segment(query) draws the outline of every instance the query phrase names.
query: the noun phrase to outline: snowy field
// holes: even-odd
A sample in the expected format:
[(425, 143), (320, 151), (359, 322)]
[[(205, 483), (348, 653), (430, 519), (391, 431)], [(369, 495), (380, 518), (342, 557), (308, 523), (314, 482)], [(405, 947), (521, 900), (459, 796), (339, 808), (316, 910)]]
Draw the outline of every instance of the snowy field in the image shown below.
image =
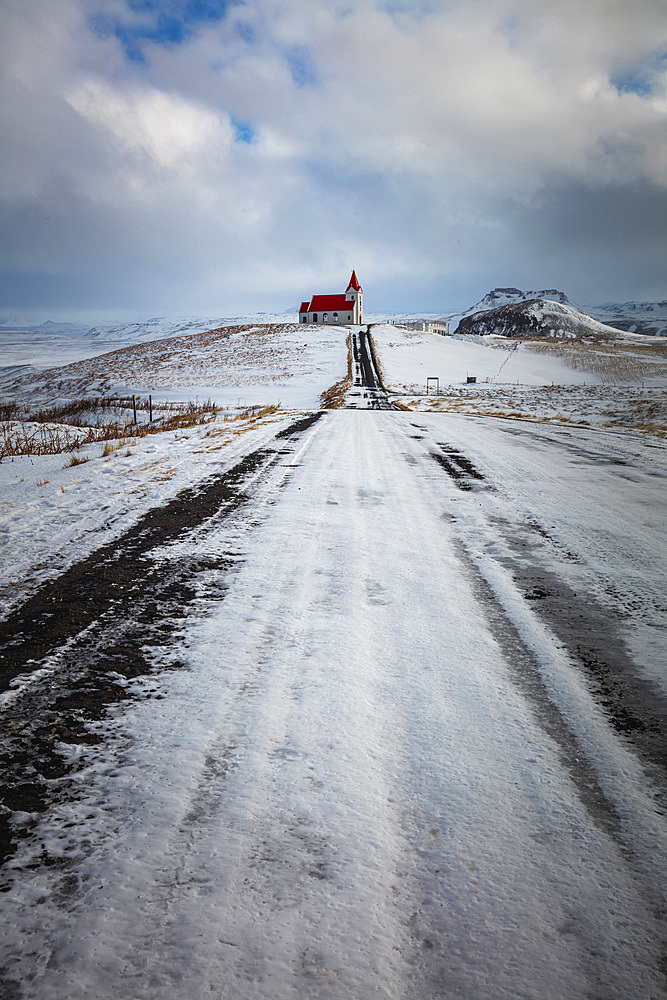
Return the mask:
[[(0, 996), (29, 1000), (190, 1000), (207, 997), (235, 1000), (436, 1000), (628, 1000), (665, 998), (664, 960), (667, 864), (664, 757), (667, 695), (664, 423), (638, 429), (637, 418), (604, 429), (610, 392), (665, 392), (663, 359), (636, 346), (608, 361), (522, 345), (515, 349), (378, 327), (372, 333), (386, 384), (412, 412), (344, 408), (317, 413), (320, 394), (347, 374), (346, 330), (285, 326), (271, 335), (250, 326), (220, 335), (192, 334), (54, 368), (51, 355), (4, 368), (5, 397), (34, 405), (73, 393), (124, 391), (218, 397), (225, 409), (196, 425), (125, 441), (105, 456), (101, 442), (80, 449), (87, 461), (70, 467), (64, 454), (14, 456), (0, 462), (3, 736), (13, 781), (0, 814), (14, 838), (2, 871)], [(459, 393), (474, 389), (532, 401), (523, 420), (481, 415), (489, 399), (465, 396), (468, 413), (457, 412)], [(69, 574), (87, 558), (80, 608), (52, 614)], [(106, 702), (93, 714), (76, 697), (103, 663)], [(260, 412), (233, 412), (241, 399), (283, 405)], [(135, 591), (120, 571), (129, 560), (147, 586)], [(588, 425), (568, 426), (555, 390)], [(198, 499), (219, 484), (221, 501), (196, 513)], [(589, 414), (578, 407), (584, 390), (601, 392)], [(430, 376), (440, 377), (443, 396), (423, 395)], [(355, 388), (347, 402), (363, 406), (363, 390)], [(24, 760), (12, 747), (40, 749)]]
[[(409, 409), (445, 411), (623, 429), (663, 434), (667, 425), (667, 342), (627, 335), (610, 342), (580, 341), (513, 341), (492, 337), (447, 337), (380, 324), (372, 332), (387, 388), (398, 394)], [(438, 395), (432, 380), (426, 394), (427, 380), (437, 379)], [(468, 376), (476, 379), (475, 384), (467, 384)]]

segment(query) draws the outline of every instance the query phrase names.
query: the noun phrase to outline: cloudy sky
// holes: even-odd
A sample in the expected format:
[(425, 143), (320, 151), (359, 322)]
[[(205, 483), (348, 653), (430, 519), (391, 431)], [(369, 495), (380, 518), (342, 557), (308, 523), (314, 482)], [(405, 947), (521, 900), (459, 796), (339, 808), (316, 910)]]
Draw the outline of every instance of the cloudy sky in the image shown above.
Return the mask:
[(370, 311), (447, 311), (469, 306), (493, 286), (558, 287), (578, 303), (667, 298), (667, 7), (663, 0), (328, 0), (0, 0), (0, 320), (53, 318), (98, 321), (159, 315), (224, 315), (290, 308), (312, 293), (343, 290), (354, 265)]

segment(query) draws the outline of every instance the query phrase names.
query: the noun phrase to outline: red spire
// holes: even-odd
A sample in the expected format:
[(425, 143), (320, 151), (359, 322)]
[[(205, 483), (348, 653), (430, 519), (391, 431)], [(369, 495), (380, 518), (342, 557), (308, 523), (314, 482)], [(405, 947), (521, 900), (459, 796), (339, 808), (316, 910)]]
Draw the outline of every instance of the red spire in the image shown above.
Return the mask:
[(360, 291), (361, 287), (358, 281), (355, 270), (353, 270), (349, 283), (347, 287), (346, 291), (352, 288), (356, 291)]

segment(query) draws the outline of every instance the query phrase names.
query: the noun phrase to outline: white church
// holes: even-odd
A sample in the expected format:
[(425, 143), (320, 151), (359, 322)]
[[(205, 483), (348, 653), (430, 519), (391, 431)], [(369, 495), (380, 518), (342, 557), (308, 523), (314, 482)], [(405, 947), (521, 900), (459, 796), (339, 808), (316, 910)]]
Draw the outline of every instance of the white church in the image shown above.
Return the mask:
[(314, 295), (311, 300), (302, 302), (299, 312), (299, 323), (348, 324), (363, 324), (363, 293), (354, 269), (347, 288), (344, 294), (322, 294)]

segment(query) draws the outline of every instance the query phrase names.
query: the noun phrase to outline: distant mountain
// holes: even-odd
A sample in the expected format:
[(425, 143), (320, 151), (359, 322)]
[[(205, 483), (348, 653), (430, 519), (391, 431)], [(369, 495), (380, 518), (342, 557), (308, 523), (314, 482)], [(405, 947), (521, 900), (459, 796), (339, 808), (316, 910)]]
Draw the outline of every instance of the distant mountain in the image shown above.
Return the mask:
[(145, 321), (133, 323), (123, 323), (112, 325), (101, 325), (89, 329), (85, 337), (106, 343), (117, 342), (124, 345), (173, 337), (178, 335), (198, 333), (213, 329), (239, 324), (278, 322), (285, 322), (284, 316), (271, 313), (257, 313), (249, 316), (204, 318), (196, 317), (177, 318), (155, 317)]
[(84, 324), (67, 322), (57, 322), (49, 320), (37, 326), (37, 331), (41, 333), (74, 336), (79, 336), (85, 333), (88, 327)]
[[(571, 309), (580, 316), (606, 328), (605, 336), (610, 336), (609, 329), (622, 333), (635, 333), (647, 336), (667, 337), (667, 301), (611, 303), (600, 305), (587, 305), (580, 308), (571, 301), (564, 292), (556, 289), (545, 289), (537, 291), (523, 291), (514, 287), (496, 288), (489, 292), (473, 306), (457, 314), (448, 314), (442, 317), (449, 321), (450, 329), (461, 333), (473, 327), (480, 328), (495, 319), (504, 324), (509, 323), (512, 315), (521, 329), (529, 319), (529, 314), (522, 310), (488, 318), (488, 322), (476, 320), (474, 324), (461, 324), (468, 318), (507, 307), (536, 302), (557, 304)], [(559, 320), (574, 329), (582, 320), (573, 321), (571, 317), (569, 321)], [(545, 322), (550, 309), (542, 307), (541, 311)], [(534, 323), (538, 323), (537, 314), (533, 311)], [(596, 334), (594, 326), (590, 335), (600, 335), (600, 330)], [(557, 314), (553, 313), (553, 322), (557, 322)], [(503, 332), (497, 328), (494, 332)]]
[(174, 319), (163, 317), (154, 317), (147, 320), (133, 323), (102, 324), (89, 329), (85, 335), (89, 339), (107, 342), (111, 341), (125, 343), (155, 340), (180, 334), (202, 332), (216, 325), (223, 325), (223, 321), (191, 318), (182, 318)]
[(652, 302), (641, 302), (630, 301), (622, 303), (609, 303), (597, 306), (584, 306), (585, 311), (599, 321), (626, 332), (658, 337), (667, 337), (667, 301)]
[(91, 327), (84, 324), (48, 321), (38, 324), (18, 324), (14, 322), (0, 322), (0, 332), (20, 332), (83, 338), (99, 342), (105, 346), (117, 343), (123, 346), (128, 344), (167, 338), (183, 334), (203, 332), (207, 330), (238, 324), (265, 323), (277, 323), (286, 322), (285, 315), (261, 312), (247, 316), (202, 318), (198, 317), (154, 317), (144, 321), (101, 324)]
[(496, 288), (489, 292), (477, 303), (466, 311), (463, 315), (469, 315), (474, 313), (520, 302), (541, 299), (553, 301), (566, 305), (574, 305), (563, 292), (556, 289), (549, 289), (526, 291), (510, 287), (508, 288)]
[(526, 301), (541, 300), (548, 300), (576, 308), (564, 292), (557, 289), (548, 289), (524, 291), (514, 287), (497, 287), (487, 293), (474, 305), (460, 312), (444, 314), (439, 318), (448, 322), (450, 331), (455, 331), (462, 319), (475, 314)]
[(0, 329), (9, 332), (13, 331), (18, 332), (26, 332), (58, 336), (78, 337), (84, 335), (89, 327), (84, 324), (65, 322), (58, 322), (49, 320), (37, 325), (21, 324), (9, 321), (0, 323)]
[(455, 332), (459, 334), (469, 334), (482, 335), (493, 334), (510, 337), (585, 337), (614, 338), (623, 337), (623, 332), (601, 323), (569, 304), (538, 297), (520, 301), (476, 312), (461, 319)]

